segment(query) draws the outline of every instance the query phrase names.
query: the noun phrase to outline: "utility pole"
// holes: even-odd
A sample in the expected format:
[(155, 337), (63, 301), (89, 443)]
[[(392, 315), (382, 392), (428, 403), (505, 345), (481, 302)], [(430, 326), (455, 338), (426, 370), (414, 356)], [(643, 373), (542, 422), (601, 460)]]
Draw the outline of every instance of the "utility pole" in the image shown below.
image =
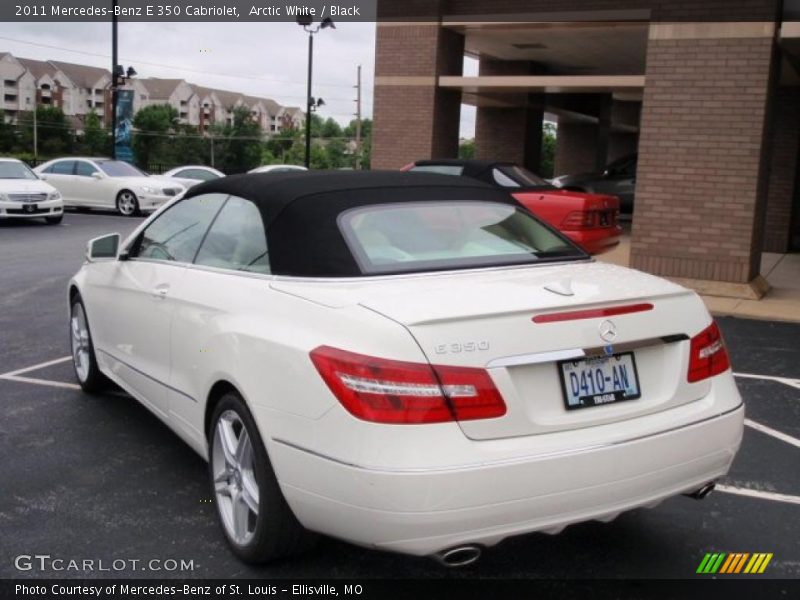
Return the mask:
[(306, 169), (310, 169), (311, 135), (311, 126), (312, 104), (314, 101), (311, 95), (312, 91), (313, 52), (313, 33), (309, 30), (308, 43), (308, 60), (307, 91), (306, 117), (305, 130), (305, 157), (304, 162)]
[(116, 160), (116, 125), (117, 115), (118, 57), (117, 19), (116, 14), (117, 4), (117, 0), (112, 0), (112, 60), (111, 75), (112, 79), (111, 84), (111, 130), (112, 146), (111, 155), (112, 159)]
[(361, 65), (358, 65), (357, 70), (357, 85), (355, 86), (357, 90), (356, 107), (356, 155), (355, 170), (361, 170), (361, 119), (361, 94), (362, 90), (361, 81)]
[(33, 120), (33, 147), (34, 161), (38, 161), (38, 123), (37, 119), (38, 97), (39, 91), (38, 86), (34, 92)]
[(214, 146), (214, 138), (213, 134), (210, 134), (210, 165), (211, 167), (215, 167)]

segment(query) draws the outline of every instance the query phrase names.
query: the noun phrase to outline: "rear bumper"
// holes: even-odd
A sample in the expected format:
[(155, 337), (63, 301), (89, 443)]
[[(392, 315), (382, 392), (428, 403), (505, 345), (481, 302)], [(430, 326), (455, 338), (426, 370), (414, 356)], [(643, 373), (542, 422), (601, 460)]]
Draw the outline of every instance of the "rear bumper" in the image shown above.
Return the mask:
[(608, 520), (626, 510), (655, 504), (671, 496), (696, 489), (726, 474), (741, 442), (744, 410), (740, 401), (732, 404), (735, 408), (674, 429), (610, 444), (581, 448), (581, 430), (573, 432), (576, 449), (572, 451), (533, 453), (511, 459), (450, 469), (404, 469), (384, 470), (343, 463), (280, 441), (270, 440), (269, 450), (285, 496), (300, 521), (310, 529), (363, 545), (423, 556), (465, 543), (492, 545), (507, 537), (534, 531), (557, 532), (569, 524), (595, 519)]
[(618, 227), (578, 231), (563, 231), (564, 234), (590, 254), (598, 254), (612, 250), (620, 242), (622, 234), (622, 228)]

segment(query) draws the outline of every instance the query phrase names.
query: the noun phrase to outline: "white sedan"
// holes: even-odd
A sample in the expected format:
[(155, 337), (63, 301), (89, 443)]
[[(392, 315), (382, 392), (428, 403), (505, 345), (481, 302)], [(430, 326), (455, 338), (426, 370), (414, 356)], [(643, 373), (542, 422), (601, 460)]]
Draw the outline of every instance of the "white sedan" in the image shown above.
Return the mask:
[(187, 188), (202, 182), (225, 177), (225, 174), (214, 168), (201, 165), (190, 165), (175, 168), (164, 173), (162, 177), (173, 179), (177, 181)]
[(0, 219), (44, 218), (47, 224), (60, 224), (63, 218), (63, 203), (61, 195), (54, 187), (41, 180), (25, 163), (16, 159), (0, 157)]
[(645, 273), (597, 262), (533, 216), (507, 194), (474, 181), (427, 173), (317, 173), (234, 176), (199, 185), (148, 219), (123, 243), (116, 234), (90, 241), (87, 260), (68, 287), (74, 366), (81, 387), (92, 393), (109, 378), (134, 396), (209, 462), (210, 483), (223, 531), (233, 551), (245, 561), (264, 562), (306, 549), (318, 532), (372, 548), (434, 557), (448, 565), (468, 564), (503, 538), (532, 531), (557, 532), (573, 522), (601, 520), (681, 494), (704, 497), (729, 468), (741, 442), (744, 410), (720, 331), (695, 292)]
[(148, 176), (129, 163), (103, 158), (92, 158), (76, 157), (51, 160), (33, 169), (38, 175), (59, 190), (63, 197), (65, 206), (81, 208), (98, 208), (115, 209), (123, 216), (134, 216), (144, 212), (152, 212), (183, 191), (185, 187), (178, 182), (167, 181)]
[(251, 174), (258, 173), (273, 173), (296, 172), (304, 172), (309, 170), (306, 167), (298, 165), (286, 164), (272, 164), (270, 165), (263, 165), (252, 169), (247, 172)]

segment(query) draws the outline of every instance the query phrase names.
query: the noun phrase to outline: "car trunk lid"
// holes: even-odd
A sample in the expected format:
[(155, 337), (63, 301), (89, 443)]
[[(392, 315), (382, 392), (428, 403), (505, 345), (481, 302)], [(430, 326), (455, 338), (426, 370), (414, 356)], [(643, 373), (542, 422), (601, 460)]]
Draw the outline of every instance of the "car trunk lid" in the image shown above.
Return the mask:
[[(708, 315), (696, 295), (673, 283), (639, 272), (602, 263), (586, 262), (567, 265), (540, 265), (534, 267), (371, 279), (323, 284), (275, 282), (274, 287), (332, 307), (357, 303), (404, 325), (413, 336), (431, 364), (487, 368), (509, 409), (503, 417), (459, 423), (466, 436), (473, 439), (492, 439), (555, 432), (624, 420), (669, 409), (702, 397), (707, 391), (707, 383), (687, 384), (688, 337), (707, 326)], [(624, 375), (637, 378), (642, 397), (569, 411), (565, 403), (566, 389), (559, 361), (629, 352), (632, 359)], [(601, 337), (601, 324), (611, 321), (616, 336), (610, 341)], [(616, 309), (633, 306), (648, 307), (619, 314)], [(635, 362), (635, 374), (628, 371)]]

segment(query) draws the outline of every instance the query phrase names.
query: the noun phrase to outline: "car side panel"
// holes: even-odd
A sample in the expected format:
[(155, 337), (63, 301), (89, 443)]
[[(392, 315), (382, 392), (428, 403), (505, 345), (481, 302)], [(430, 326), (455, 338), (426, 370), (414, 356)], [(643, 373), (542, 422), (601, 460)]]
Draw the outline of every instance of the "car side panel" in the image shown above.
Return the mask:
[(205, 402), (216, 381), (227, 381), (240, 392), (257, 415), (272, 414), (274, 418), (256, 418), (265, 442), (274, 434), (276, 425), (284, 417), (312, 423), (338, 404), (315, 369), (309, 357), (310, 350), (325, 344), (362, 353), (420, 362), (425, 358), (412, 336), (404, 327), (372, 311), (354, 305), (337, 309), (272, 289), (270, 277), (245, 275), (219, 269), (188, 267), (185, 276), (171, 294), (175, 307), (171, 338), (170, 415), (173, 427), (198, 450), (205, 444), (204, 427)]

